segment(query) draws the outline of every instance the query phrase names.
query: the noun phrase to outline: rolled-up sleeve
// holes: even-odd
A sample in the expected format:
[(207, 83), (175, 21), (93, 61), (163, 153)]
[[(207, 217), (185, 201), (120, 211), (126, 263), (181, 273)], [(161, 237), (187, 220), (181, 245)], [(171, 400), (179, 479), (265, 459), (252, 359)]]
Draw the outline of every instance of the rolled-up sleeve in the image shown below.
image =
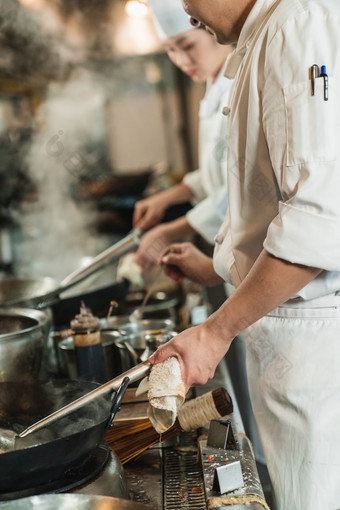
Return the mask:
[[(263, 125), (280, 198), (278, 213), (269, 225), (263, 245), (270, 254), (294, 263), (315, 267), (330, 271), (340, 271), (340, 92), (340, 60), (336, 49), (339, 38), (339, 20), (327, 18), (320, 11), (318, 34), (313, 31), (315, 17), (304, 13), (286, 25), (271, 42), (267, 56), (266, 75), (263, 98)], [(312, 95), (309, 68), (316, 62), (326, 65), (329, 76), (329, 98), (325, 101), (324, 90), (325, 85), (322, 77), (315, 79), (315, 93)], [(297, 35), (303, 33), (308, 44), (296, 44)]]
[(197, 170), (187, 173), (183, 179), (184, 184), (188, 186), (194, 195), (193, 203), (197, 203), (206, 198), (207, 194), (203, 184), (201, 169), (197, 169)]
[(330, 271), (340, 271), (340, 220), (313, 213), (290, 205), (285, 203), (280, 203), (278, 216), (273, 220), (268, 229), (267, 236), (264, 242), (264, 248), (273, 255), (293, 263), (320, 268)]

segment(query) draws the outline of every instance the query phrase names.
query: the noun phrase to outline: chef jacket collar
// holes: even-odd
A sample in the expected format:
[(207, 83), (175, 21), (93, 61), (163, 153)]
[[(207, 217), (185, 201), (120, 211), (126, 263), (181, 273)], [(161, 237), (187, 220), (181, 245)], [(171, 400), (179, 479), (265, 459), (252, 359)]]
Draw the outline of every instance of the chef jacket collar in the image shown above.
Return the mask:
[(228, 58), (225, 73), (225, 77), (232, 79), (234, 78), (242, 62), (244, 56), (256, 32), (268, 15), (272, 7), (281, 0), (257, 0), (249, 14), (242, 28), (238, 41), (237, 46), (233, 53)]

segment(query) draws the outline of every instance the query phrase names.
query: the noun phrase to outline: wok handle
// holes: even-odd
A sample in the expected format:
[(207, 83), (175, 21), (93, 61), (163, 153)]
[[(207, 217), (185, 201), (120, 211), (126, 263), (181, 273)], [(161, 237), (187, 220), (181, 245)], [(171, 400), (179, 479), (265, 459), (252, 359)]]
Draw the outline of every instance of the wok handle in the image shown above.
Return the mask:
[(110, 262), (114, 261), (135, 248), (139, 245), (139, 238), (141, 235), (141, 229), (135, 228), (125, 237), (93, 258), (92, 262), (88, 265), (82, 268), (76, 270), (63, 279), (57, 292), (61, 292), (80, 282)]
[(110, 416), (107, 423), (106, 428), (107, 429), (112, 427), (113, 423), (112, 423), (116, 414), (120, 409), (120, 406), (126, 390), (128, 385), (130, 381), (128, 377), (125, 377), (117, 392), (116, 392), (114, 397), (113, 400), (111, 409)]
[(23, 438), (34, 432), (67, 415), (90, 402), (96, 398), (103, 395), (112, 390), (117, 390), (124, 380), (124, 378), (128, 377), (131, 383), (141, 379), (149, 373), (152, 365), (149, 360), (134, 367), (117, 377), (109, 381), (87, 394), (70, 403), (30, 426), (18, 435), (19, 438)]

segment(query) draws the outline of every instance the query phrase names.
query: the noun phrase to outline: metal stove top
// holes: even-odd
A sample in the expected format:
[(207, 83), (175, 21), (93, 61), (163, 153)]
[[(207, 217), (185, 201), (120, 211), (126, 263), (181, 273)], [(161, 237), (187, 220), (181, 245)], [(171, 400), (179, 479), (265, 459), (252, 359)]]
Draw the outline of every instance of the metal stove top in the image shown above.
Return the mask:
[(128, 499), (128, 492), (126, 480), (123, 469), (119, 460), (106, 443), (102, 443), (81, 465), (76, 466), (64, 473), (62, 477), (56, 480), (52, 480), (48, 483), (43, 485), (4, 494), (0, 494), (0, 503), (6, 501), (11, 501), (29, 496), (46, 494), (71, 493), (108, 496), (126, 499)]

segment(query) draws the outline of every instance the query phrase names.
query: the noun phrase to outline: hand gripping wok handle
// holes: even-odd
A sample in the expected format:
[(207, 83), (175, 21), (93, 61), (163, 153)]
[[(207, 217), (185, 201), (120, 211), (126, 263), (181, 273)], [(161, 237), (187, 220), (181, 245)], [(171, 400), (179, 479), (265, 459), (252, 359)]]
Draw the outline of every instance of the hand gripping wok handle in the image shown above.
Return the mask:
[(61, 282), (59, 290), (60, 292), (78, 283), (103, 267), (110, 262), (114, 261), (135, 248), (139, 245), (139, 238), (141, 234), (141, 230), (136, 228), (131, 231), (128, 235), (95, 257), (90, 264), (73, 272), (69, 275)]
[(76, 400), (35, 423), (19, 434), (18, 437), (22, 438), (42, 428), (91, 402), (96, 398), (105, 394), (113, 390), (118, 390), (125, 378), (128, 377), (130, 383), (134, 382), (141, 379), (149, 373), (152, 365), (149, 360), (134, 367), (115, 378), (102, 385), (89, 393), (81, 397)]

